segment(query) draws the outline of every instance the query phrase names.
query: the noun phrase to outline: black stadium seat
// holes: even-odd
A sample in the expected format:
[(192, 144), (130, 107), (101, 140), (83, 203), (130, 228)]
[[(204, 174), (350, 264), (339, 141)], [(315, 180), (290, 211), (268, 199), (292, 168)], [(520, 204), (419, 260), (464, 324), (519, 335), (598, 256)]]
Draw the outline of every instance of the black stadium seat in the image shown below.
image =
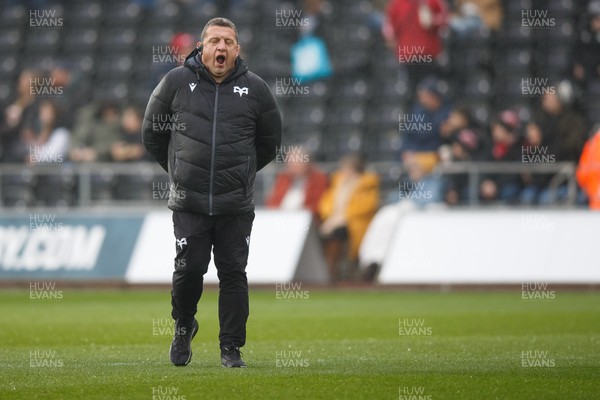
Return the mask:
[(26, 27), (30, 24), (28, 22), (29, 16), (29, 9), (22, 5), (3, 5), (2, 12), (0, 12), (0, 27), (5, 28), (19, 28)]

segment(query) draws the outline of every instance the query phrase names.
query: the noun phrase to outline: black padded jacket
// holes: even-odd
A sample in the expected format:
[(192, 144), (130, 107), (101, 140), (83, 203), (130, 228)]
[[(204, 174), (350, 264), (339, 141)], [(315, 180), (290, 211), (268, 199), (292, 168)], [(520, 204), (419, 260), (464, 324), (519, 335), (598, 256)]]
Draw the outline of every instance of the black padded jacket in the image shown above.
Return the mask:
[(254, 210), (254, 184), (256, 172), (269, 163), (275, 156), (281, 141), (282, 122), (276, 101), (268, 86), (261, 78), (249, 71), (244, 61), (239, 56), (231, 73), (219, 85), (214, 81), (200, 60), (200, 54), (195, 49), (186, 59), (185, 64), (168, 72), (152, 93), (146, 109), (142, 129), (142, 140), (147, 150), (170, 175), (170, 191), (168, 206), (171, 210), (212, 215), (236, 215)]

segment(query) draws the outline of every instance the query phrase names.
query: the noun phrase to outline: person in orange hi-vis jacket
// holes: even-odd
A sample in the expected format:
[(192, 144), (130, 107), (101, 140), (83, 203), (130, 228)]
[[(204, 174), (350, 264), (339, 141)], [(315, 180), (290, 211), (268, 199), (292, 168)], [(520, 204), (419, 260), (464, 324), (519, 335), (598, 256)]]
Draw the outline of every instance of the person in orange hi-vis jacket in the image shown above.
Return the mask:
[(339, 279), (339, 265), (346, 260), (350, 269), (356, 265), (358, 256), (358, 249), (367, 229), (379, 206), (379, 178), (376, 174), (365, 171), (365, 161), (360, 155), (348, 155), (341, 160), (340, 167), (332, 176), (331, 184), (319, 202), (319, 213), (323, 222), (320, 227), (320, 234), (323, 239), (325, 256), (329, 268), (330, 278), (333, 282)]
[(586, 143), (583, 149), (576, 172), (576, 177), (579, 184), (588, 196), (590, 209), (600, 210), (600, 130), (598, 130)]

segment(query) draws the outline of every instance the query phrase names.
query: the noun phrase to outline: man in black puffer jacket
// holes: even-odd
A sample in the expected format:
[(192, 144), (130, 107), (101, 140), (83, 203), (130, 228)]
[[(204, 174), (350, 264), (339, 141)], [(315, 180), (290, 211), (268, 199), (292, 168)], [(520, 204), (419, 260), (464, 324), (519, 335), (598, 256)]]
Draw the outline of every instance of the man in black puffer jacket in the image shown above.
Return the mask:
[(221, 361), (225, 367), (245, 367), (238, 349), (245, 344), (247, 319), (249, 313), (246, 268), (254, 211), (254, 175), (274, 158), (281, 139), (281, 118), (275, 99), (266, 83), (250, 71), (239, 55), (240, 48), (235, 25), (225, 18), (214, 18), (205, 25), (197, 48), (187, 58), (184, 65), (171, 70), (156, 87), (147, 105), (142, 130), (143, 141), (147, 150), (170, 175), (170, 190), (168, 206), (172, 211), (177, 252), (173, 276), (172, 315), (176, 322), (174, 336), (170, 351), (171, 362), (176, 365), (187, 365), (191, 359), (191, 342), (199, 327), (194, 317), (202, 292), (203, 276), (207, 270), (212, 250), (220, 281), (219, 306)]

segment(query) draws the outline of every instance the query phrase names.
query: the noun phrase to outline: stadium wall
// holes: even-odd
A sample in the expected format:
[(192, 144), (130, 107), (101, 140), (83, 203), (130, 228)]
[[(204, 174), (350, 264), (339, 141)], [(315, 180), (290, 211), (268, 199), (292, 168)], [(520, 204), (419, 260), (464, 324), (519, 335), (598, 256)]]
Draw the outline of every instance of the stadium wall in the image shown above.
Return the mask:
[[(542, 211), (530, 210), (439, 210), (429, 211), (403, 210), (397, 204), (383, 208), (380, 212), (386, 225), (372, 224), (360, 254), (377, 253), (371, 260), (383, 264), (378, 279), (381, 284), (515, 284), (534, 281), (553, 283), (600, 284), (600, 261), (597, 255), (600, 214), (581, 210)], [(170, 284), (175, 248), (170, 211), (150, 211), (135, 212), (19, 213), (0, 216), (0, 281), (62, 280), (81, 281), (117, 281), (134, 284)], [(257, 284), (297, 281), (314, 284), (326, 283), (328, 278), (315, 229), (310, 223), (310, 213), (263, 210), (257, 210), (250, 246), (248, 277), (250, 283)], [(217, 283), (216, 271), (212, 262), (204, 282)]]
[[(170, 211), (158, 211), (117, 213), (108, 211), (103, 213), (84, 213), (68, 214), (41, 212), (24, 213), (0, 217), (0, 280), (77, 280), (96, 281), (101, 280), (122, 281), (135, 284), (170, 283), (176, 249)], [(298, 280), (308, 283), (326, 283), (328, 279), (309, 212), (293, 212), (257, 210), (250, 244), (251, 249), (247, 271), (249, 283), (264, 284)], [(218, 283), (213, 260), (205, 277), (205, 283)]]
[(380, 284), (522, 284), (526, 282), (562, 283), (571, 284), (596, 284), (600, 282), (600, 259), (598, 255), (598, 233), (600, 229), (600, 214), (583, 210), (527, 210), (435, 211), (402, 213), (400, 209), (400, 215), (395, 222), (379, 276)]

